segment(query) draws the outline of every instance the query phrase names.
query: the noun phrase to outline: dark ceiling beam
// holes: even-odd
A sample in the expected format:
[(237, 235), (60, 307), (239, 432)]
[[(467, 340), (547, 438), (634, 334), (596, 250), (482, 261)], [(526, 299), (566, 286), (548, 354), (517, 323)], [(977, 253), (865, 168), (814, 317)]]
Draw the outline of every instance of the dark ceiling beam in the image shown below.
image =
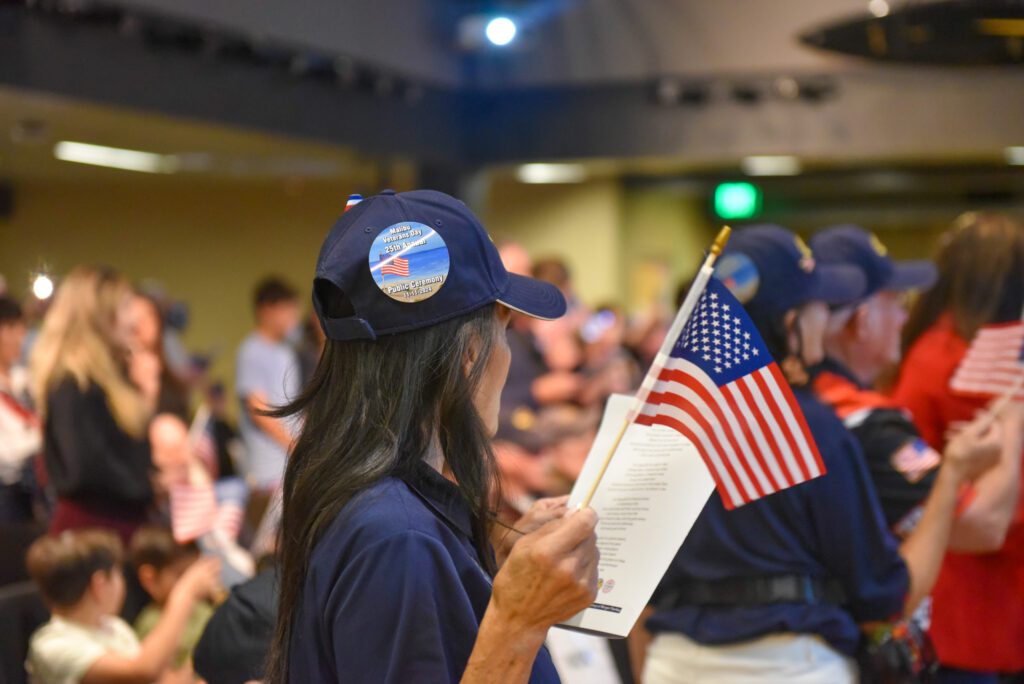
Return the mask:
[(97, 25), (61, 19), (10, 5), (0, 7), (0, 84), (174, 116), (204, 120), (348, 146), (370, 156), (411, 159), (436, 164), (460, 164), (466, 156), (463, 149), (462, 98), (455, 91), (422, 88), (413, 102), (397, 95), (382, 96), (344, 88), (335, 83), (294, 75), (284, 68), (206, 56), (199, 52), (146, 44), (142, 38), (123, 35), (115, 26)]

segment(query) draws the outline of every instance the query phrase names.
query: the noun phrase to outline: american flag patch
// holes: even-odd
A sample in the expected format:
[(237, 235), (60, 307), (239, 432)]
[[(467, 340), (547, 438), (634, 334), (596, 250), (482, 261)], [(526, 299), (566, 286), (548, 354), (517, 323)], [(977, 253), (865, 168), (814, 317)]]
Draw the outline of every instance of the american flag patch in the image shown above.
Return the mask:
[(901, 474), (911, 483), (917, 483), (930, 471), (939, 466), (941, 460), (939, 454), (918, 437), (905, 445), (893, 454), (890, 461), (894, 469)]

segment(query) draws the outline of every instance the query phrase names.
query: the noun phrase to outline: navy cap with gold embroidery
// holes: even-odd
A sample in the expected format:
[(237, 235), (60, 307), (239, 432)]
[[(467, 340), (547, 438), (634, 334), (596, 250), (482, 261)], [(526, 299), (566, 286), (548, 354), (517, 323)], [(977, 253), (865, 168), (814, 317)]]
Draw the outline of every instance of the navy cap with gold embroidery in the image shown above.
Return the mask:
[(936, 266), (929, 260), (916, 260), (898, 261), (891, 258), (885, 245), (872, 233), (857, 225), (839, 225), (823, 229), (811, 239), (811, 246), (816, 257), (823, 263), (851, 265), (860, 269), (868, 282), (864, 298), (883, 290), (902, 291), (927, 288), (934, 284), (938, 275)]
[(771, 314), (782, 313), (814, 300), (831, 305), (840, 305), (854, 301), (863, 295), (866, 288), (865, 278), (856, 268), (849, 266), (817, 263), (813, 252), (799, 236), (780, 226), (772, 225), (759, 225), (737, 230), (715, 266), (715, 277), (722, 281), (745, 307), (752, 312), (759, 310)]
[(386, 190), (377, 195), (351, 203), (332, 228), (321, 248), (314, 281), (313, 303), (324, 332), (330, 340), (370, 339), (431, 326), (496, 302), (520, 312), (540, 319), (556, 319), (565, 313), (567, 303), (559, 290), (551, 284), (506, 272), (497, 249), (474, 214), (461, 201), (438, 191), (419, 190), (402, 193)]

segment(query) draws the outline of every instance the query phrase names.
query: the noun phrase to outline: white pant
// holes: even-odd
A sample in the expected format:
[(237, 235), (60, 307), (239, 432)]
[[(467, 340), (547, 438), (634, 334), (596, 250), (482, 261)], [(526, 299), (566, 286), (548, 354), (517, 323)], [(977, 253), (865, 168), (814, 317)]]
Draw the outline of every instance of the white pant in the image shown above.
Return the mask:
[(856, 684), (858, 676), (857, 667), (853, 660), (834, 650), (823, 640), (816, 636), (797, 634), (777, 634), (735, 644), (712, 646), (702, 645), (680, 634), (662, 633), (656, 636), (648, 650), (643, 676), (643, 684), (763, 684), (768, 683), (801, 684)]

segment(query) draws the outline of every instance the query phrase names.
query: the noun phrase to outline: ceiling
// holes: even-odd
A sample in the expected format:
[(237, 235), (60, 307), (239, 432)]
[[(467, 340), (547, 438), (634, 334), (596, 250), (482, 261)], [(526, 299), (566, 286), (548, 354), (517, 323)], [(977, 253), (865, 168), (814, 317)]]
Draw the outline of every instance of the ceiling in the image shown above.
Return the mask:
[[(799, 44), (798, 36), (814, 26), (848, 16), (867, 15), (867, 0), (518, 0), (498, 2), (455, 0), (290, 0), (286, 2), (270, 0), (115, 0), (114, 5), (156, 16), (188, 21), (204, 28), (233, 31), (254, 40), (347, 55), (395, 72), (450, 86), (471, 85), (498, 87), (517, 85), (566, 84), (641, 79), (663, 74), (715, 74), (758, 71), (802, 71), (838, 68), (857, 61), (837, 59)], [(521, 36), (507, 49), (478, 52), (478, 63), (469, 69), (456, 43), (459, 18), (475, 13), (492, 15), (501, 12), (517, 19)]]
[[(386, 173), (396, 159), (413, 160), (449, 177), (493, 164), (574, 159), (652, 160), (666, 169), (728, 168), (749, 155), (790, 154), (817, 164), (891, 164), (895, 161), (998, 163), (1007, 147), (1024, 146), (1024, 73), (1018, 68), (896, 66), (815, 49), (800, 40), (810, 32), (885, 7), (892, 13), (937, 4), (937, 0), (573, 0), (91, 0), (26, 0), (0, 7), (0, 101), (0, 124), (9, 131), (27, 118), (46, 121), (46, 144), (14, 143), (0, 130), (0, 177), (50, 173), (52, 140), (70, 138), (182, 156), (197, 172), (216, 178), (276, 176), (336, 177), (351, 173)], [(523, 35), (509, 48), (460, 53), (455, 35), (462, 17), (500, 11), (519, 19)], [(337, 67), (348, 60), (359, 61), (359, 78), (346, 83)], [(87, 173), (58, 163), (60, 176)], [(24, 94), (32, 92), (61, 93), (66, 99)]]

